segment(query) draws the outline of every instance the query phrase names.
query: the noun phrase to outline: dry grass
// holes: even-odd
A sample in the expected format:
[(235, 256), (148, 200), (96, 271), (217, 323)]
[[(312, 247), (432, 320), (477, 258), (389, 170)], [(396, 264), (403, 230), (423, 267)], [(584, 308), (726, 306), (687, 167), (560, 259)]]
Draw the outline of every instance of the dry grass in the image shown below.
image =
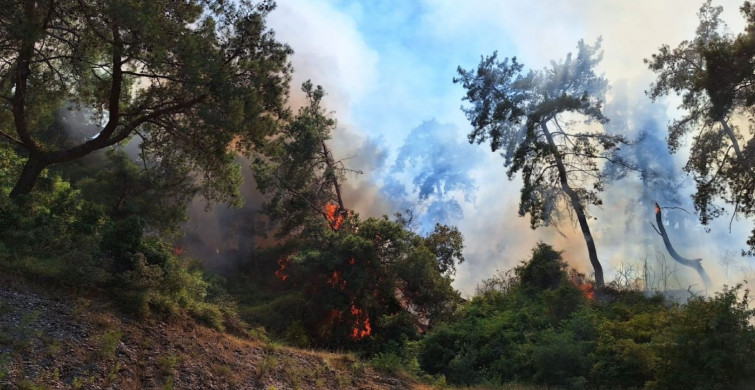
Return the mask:
[[(498, 387), (494, 387), (485, 385), (481, 385), (468, 387), (457, 387), (451, 386), (445, 387), (445, 389), (452, 390), (518, 390), (545, 390), (548, 388), (544, 386), (535, 385), (517, 384), (509, 384)], [(436, 389), (430, 385), (429, 387), (415, 387), (415, 390), (425, 390)]]
[[(119, 388), (124, 390), (150, 388), (198, 390), (207, 388), (230, 389), (254, 389), (265, 388), (314, 390), (325, 389), (355, 390), (360, 389), (385, 390), (399, 388), (430, 389), (434, 387), (415, 384), (413, 379), (401, 375), (394, 377), (376, 372), (370, 365), (353, 354), (298, 349), (262, 340), (248, 339), (218, 332), (190, 321), (162, 322), (155, 318), (139, 321), (124, 317), (95, 299), (73, 298), (63, 305), (30, 290), (25, 291), (0, 307), (0, 312), (19, 311), (33, 301), (43, 320), (31, 322), (30, 332), (46, 324), (55, 324), (48, 333), (55, 336), (35, 337), (23, 359), (9, 360), (8, 372), (0, 376), (0, 387), (24, 379), (41, 388)], [(16, 291), (3, 286), (0, 291)]]

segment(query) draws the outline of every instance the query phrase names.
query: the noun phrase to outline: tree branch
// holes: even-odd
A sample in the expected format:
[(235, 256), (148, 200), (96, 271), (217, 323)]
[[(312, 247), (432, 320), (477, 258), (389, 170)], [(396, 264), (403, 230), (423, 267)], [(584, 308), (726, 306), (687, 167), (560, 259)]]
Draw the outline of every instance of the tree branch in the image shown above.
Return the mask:
[(667, 234), (662, 221), (661, 207), (655, 202), (655, 210), (656, 222), (658, 226), (658, 230), (662, 237), (665, 246), (668, 252), (674, 260), (683, 265), (692, 268), (696, 270), (704, 282), (706, 287), (710, 287), (712, 283), (710, 279), (701, 264), (702, 259), (687, 259), (678, 254), (673, 247)]
[(755, 172), (753, 172), (752, 168), (746, 164), (746, 161), (742, 153), (736, 136), (731, 128), (728, 124), (725, 119), (721, 118), (719, 121), (728, 137), (732, 143), (734, 149), (737, 156), (737, 163), (742, 165), (743, 169), (751, 176), (751, 179), (755, 180)]
[(122, 74), (127, 75), (156, 79), (167, 80), (179, 83), (182, 81), (178, 79), (170, 76), (154, 74), (137, 72), (124, 70), (123, 69)]
[(653, 227), (653, 228), (656, 232), (658, 234), (662, 236), (663, 236), (656, 226), (651, 222), (648, 223)]
[(18, 146), (22, 147), (23, 148), (27, 148), (27, 146), (22, 142), (16, 138), (5, 132), (0, 130), (0, 136), (4, 137), (12, 142)]

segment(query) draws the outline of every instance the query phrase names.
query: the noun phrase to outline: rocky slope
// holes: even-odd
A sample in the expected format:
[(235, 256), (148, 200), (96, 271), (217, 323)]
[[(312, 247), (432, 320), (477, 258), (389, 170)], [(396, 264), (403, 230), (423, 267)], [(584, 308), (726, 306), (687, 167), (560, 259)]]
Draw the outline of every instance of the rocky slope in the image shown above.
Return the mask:
[(409, 380), (389, 377), (379, 374), (351, 355), (302, 350), (280, 346), (276, 344), (238, 338), (206, 328), (187, 321), (172, 323), (134, 321), (120, 316), (93, 300), (54, 297), (0, 280), (0, 386), (4, 389), (289, 389), (395, 389), (421, 388)]

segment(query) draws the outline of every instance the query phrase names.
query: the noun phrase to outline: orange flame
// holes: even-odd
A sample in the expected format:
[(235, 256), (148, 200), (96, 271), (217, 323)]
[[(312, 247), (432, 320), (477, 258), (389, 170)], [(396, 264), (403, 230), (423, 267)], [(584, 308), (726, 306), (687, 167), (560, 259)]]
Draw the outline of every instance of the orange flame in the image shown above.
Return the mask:
[(341, 211), (338, 205), (328, 203), (325, 207), (325, 213), (328, 220), (332, 228), (336, 231), (340, 229), (344, 221), (344, 217), (340, 211)]
[(290, 260), (289, 258), (281, 258), (277, 261), (278, 265), (279, 263), (280, 269), (275, 272), (275, 276), (282, 281), (286, 281), (289, 277), (289, 275), (288, 275), (284, 272)]
[(183, 254), (184, 250), (181, 246), (176, 246), (174, 249), (174, 253), (177, 257), (178, 256), (182, 254)]
[(591, 283), (587, 283), (578, 285), (577, 286), (583, 293), (586, 298), (592, 301), (594, 301), (595, 297), (594, 285)]
[(346, 281), (341, 278), (341, 271), (334, 271), (331, 277), (328, 281), (328, 283), (331, 287), (335, 288), (337, 287), (341, 289), (341, 290), (345, 290), (346, 285)]
[(354, 319), (354, 325), (352, 329), (352, 333), (351, 337), (354, 341), (358, 341), (363, 339), (371, 334), (371, 326), (368, 314), (364, 310), (359, 308), (352, 303), (351, 308), (351, 314)]
[(354, 265), (356, 262), (355, 258), (353, 257), (347, 262), (351, 265)]

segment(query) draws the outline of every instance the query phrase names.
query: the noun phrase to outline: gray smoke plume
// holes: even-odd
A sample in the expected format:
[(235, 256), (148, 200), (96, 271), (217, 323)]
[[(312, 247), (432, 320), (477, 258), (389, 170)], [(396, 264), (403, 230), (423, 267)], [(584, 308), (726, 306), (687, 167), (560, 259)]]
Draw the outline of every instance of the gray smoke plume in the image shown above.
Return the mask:
[[(676, 207), (691, 211), (691, 202), (681, 194), (687, 177), (669, 151), (665, 140), (666, 128), (665, 106), (658, 104), (652, 104), (646, 99), (631, 98), (625, 82), (613, 88), (615, 94), (610, 104), (606, 108), (606, 114), (611, 119), (607, 126), (607, 132), (615, 134), (623, 134), (638, 140), (635, 144), (626, 147), (618, 153), (624, 160), (635, 167), (637, 171), (622, 171), (612, 164), (606, 166), (606, 174), (616, 185), (629, 184), (620, 180), (625, 179), (641, 184), (640, 191), (624, 194), (627, 203), (624, 211), (627, 216), (627, 223), (630, 223), (635, 212), (639, 210), (650, 210), (656, 201), (664, 207)], [(694, 223), (694, 217), (685, 212), (668, 212), (668, 218), (673, 225)], [(650, 213), (648, 218), (653, 218)]]
[(442, 124), (430, 119), (410, 131), (400, 149), (388, 176), (384, 181), (382, 192), (401, 210), (412, 210), (422, 232), (431, 231), (435, 223), (454, 224), (464, 217), (460, 201), (471, 202), (475, 197), (476, 187), (471, 175), (472, 170), (478, 165), (478, 161), (455, 126), (448, 124)]
[(269, 227), (260, 212), (264, 199), (263, 195), (258, 191), (247, 159), (238, 158), (237, 163), (241, 165), (243, 181), (241, 188), (241, 194), (244, 200), (243, 207), (235, 208), (226, 204), (208, 205), (206, 200), (200, 197), (194, 199), (187, 210), (188, 220), (183, 224), (182, 229), (184, 236), (179, 243), (179, 247), (185, 254), (201, 260), (205, 266), (214, 271), (223, 274), (233, 272), (238, 266), (251, 262), (258, 244), (264, 244)]
[[(652, 104), (642, 96), (632, 92), (626, 83), (618, 83), (613, 89), (614, 96), (606, 109), (606, 115), (611, 119), (606, 131), (637, 138), (638, 142), (623, 149), (619, 154), (623, 159), (636, 167), (639, 172), (618, 170), (611, 166), (606, 166), (605, 174), (612, 180), (604, 199), (610, 210), (604, 210), (601, 216), (604, 224), (623, 219), (623, 227), (620, 231), (616, 226), (604, 230), (601, 245), (616, 253), (620, 253), (622, 264), (616, 268), (625, 267), (629, 264), (639, 270), (647, 266), (656, 270), (669, 268), (666, 258), (670, 259), (658, 230), (650, 225), (655, 223), (654, 205), (656, 201), (663, 209), (663, 223), (674, 246), (689, 257), (704, 257), (703, 266), (707, 268), (714, 266), (717, 260), (706, 247), (705, 242), (722, 244), (714, 238), (705, 236), (695, 216), (689, 193), (691, 183), (678, 158), (670, 154), (665, 139), (667, 118), (665, 105)], [(696, 273), (670, 262), (672, 273), (678, 287), (694, 286), (698, 292), (705, 287)]]

